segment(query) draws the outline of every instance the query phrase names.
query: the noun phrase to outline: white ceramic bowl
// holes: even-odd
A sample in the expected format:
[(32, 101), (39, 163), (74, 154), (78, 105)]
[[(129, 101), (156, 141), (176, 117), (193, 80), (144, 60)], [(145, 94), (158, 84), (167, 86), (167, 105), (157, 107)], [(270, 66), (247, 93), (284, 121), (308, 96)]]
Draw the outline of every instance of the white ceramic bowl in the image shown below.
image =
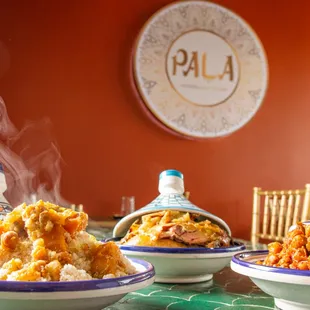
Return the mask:
[(153, 247), (135, 246), (119, 245), (120, 249), (127, 257), (143, 259), (150, 262), (155, 268), (156, 275), (155, 282), (170, 283), (192, 283), (210, 280), (213, 276), (213, 274), (221, 270), (230, 263), (232, 256), (245, 250), (245, 246), (240, 243), (234, 243), (234, 246), (223, 248), (216, 248), (212, 249), (204, 248), (169, 248)]
[(233, 256), (231, 263), (231, 268), (236, 272), (249, 277), (262, 291), (274, 297), (276, 306), (282, 310), (303, 310), (310, 309), (310, 271), (306, 271), (283, 268), (262, 266), (255, 263), (256, 261), (265, 259), (269, 251), (249, 251), (251, 252), (246, 252)]
[[(211, 249), (199, 247), (185, 248), (173, 248), (153, 247), (139, 246), (119, 245), (122, 252), (127, 256), (131, 258), (141, 258), (150, 262), (154, 265), (156, 274), (155, 282), (174, 283), (190, 283), (206, 281), (212, 278), (213, 274), (224, 268), (230, 261), (233, 255), (244, 250), (245, 246), (236, 242), (233, 246), (225, 248), (219, 248)], [(183, 195), (184, 189), (183, 174), (176, 170), (170, 169), (162, 172), (159, 176), (159, 184), (158, 188), (160, 193), (154, 200), (142, 208), (126, 216), (117, 223), (113, 230), (113, 237), (119, 239), (125, 236), (133, 222), (147, 214), (166, 210), (193, 213), (199, 215), (199, 221), (208, 220), (224, 229), (230, 237), (231, 231), (228, 225), (224, 220), (197, 206), (192, 203)]]
[(128, 293), (144, 288), (150, 285), (154, 282), (155, 274), (154, 267), (148, 262), (141, 260), (130, 260), (138, 270), (137, 274), (128, 276), (109, 279), (62, 282), (30, 282), (8, 281), (0, 281), (0, 309), (7, 310), (15, 310), (19, 309), (24, 310), (73, 310), (100, 310), (118, 301)]
[[(294, 225), (290, 226), (290, 227), (288, 231), (290, 232), (296, 229), (297, 227), (297, 225)], [(306, 220), (308, 221), (303, 221), (302, 224), (305, 225), (310, 225), (310, 220)]]

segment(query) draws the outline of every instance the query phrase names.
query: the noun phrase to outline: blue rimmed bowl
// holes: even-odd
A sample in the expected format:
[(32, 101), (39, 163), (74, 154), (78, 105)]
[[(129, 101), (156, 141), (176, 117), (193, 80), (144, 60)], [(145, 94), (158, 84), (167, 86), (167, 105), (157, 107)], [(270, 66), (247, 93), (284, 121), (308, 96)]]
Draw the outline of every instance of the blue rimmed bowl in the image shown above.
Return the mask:
[(257, 261), (264, 260), (269, 252), (267, 251), (251, 251), (245, 252), (236, 255), (232, 258), (231, 265), (232, 270), (240, 274), (247, 276), (264, 292), (274, 297), (276, 306), (282, 310), (303, 310), (310, 309), (310, 271), (306, 271), (284, 268), (274, 267), (270, 267), (256, 264)]
[(232, 256), (245, 250), (245, 247), (242, 243), (234, 242), (233, 246), (222, 248), (204, 248), (200, 247), (186, 248), (147, 247), (141, 246), (135, 246), (119, 245), (122, 252), (124, 254), (128, 257), (136, 259), (143, 259), (150, 262), (155, 268), (156, 273), (155, 282), (168, 283), (194, 283), (206, 281), (212, 279), (214, 273), (218, 272), (230, 263)]
[[(119, 245), (120, 249), (127, 257), (134, 258), (141, 258), (150, 262), (154, 265), (156, 273), (155, 282), (174, 283), (190, 283), (206, 281), (212, 278), (213, 274), (224, 268), (230, 261), (232, 256), (244, 250), (245, 246), (239, 243), (234, 243), (231, 247), (215, 248), (194, 247), (186, 248), (174, 248)], [(224, 220), (213, 214), (195, 205), (184, 196), (184, 182), (182, 173), (174, 169), (170, 169), (160, 172), (158, 188), (160, 195), (144, 207), (128, 215), (118, 222), (113, 231), (113, 237), (119, 239), (125, 236), (133, 222), (147, 214), (168, 210), (192, 213), (199, 215), (199, 221), (203, 221), (207, 219), (216, 224), (226, 231), (229, 236), (231, 236), (231, 231), (228, 225)]]
[[(213, 276), (213, 274), (221, 270), (230, 263), (232, 256), (245, 250), (245, 246), (241, 243), (234, 242), (231, 247), (213, 248), (196, 247), (184, 248), (170, 248), (162, 247), (140, 246), (124, 245), (118, 244), (123, 254), (130, 258), (140, 258), (150, 262), (154, 265), (156, 273), (155, 282), (168, 283), (195, 283), (210, 280)], [(127, 232), (131, 224), (138, 218), (146, 214), (164, 210), (173, 210), (199, 214), (203, 220), (208, 219), (223, 228), (231, 237), (231, 232), (229, 227), (223, 220), (200, 208), (191, 204), (183, 196), (170, 194), (170, 202), (176, 200), (181, 201), (182, 206), (168, 205), (160, 204), (156, 204), (156, 200), (151, 204), (123, 218), (115, 227), (113, 233), (114, 238), (109, 240), (119, 241)], [(165, 197), (159, 196), (159, 199), (165, 200)], [(184, 203), (188, 204), (187, 208)], [(155, 204), (155, 208), (152, 204)]]
[(24, 310), (73, 310), (100, 310), (118, 301), (128, 293), (144, 288), (150, 285), (154, 282), (155, 274), (154, 267), (149, 263), (140, 259), (131, 259), (131, 261), (136, 268), (138, 272), (137, 274), (122, 277), (107, 279), (61, 282), (31, 282), (9, 281), (0, 281), (0, 309), (11, 310), (21, 309)]

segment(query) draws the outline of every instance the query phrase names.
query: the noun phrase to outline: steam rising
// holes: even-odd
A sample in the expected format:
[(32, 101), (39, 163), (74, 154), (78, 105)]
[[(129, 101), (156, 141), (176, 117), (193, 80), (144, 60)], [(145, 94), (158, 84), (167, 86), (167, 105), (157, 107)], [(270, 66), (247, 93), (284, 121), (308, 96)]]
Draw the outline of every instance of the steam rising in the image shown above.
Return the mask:
[(55, 140), (52, 135), (51, 130), (52, 126), (48, 118), (38, 122), (29, 122), (20, 132), (9, 119), (4, 101), (0, 98), (0, 161), (4, 167), (8, 188), (4, 195), (13, 207), (24, 202), (29, 203), (40, 199), (64, 206), (69, 206), (69, 203), (62, 198), (60, 194), (61, 168), (63, 162)]

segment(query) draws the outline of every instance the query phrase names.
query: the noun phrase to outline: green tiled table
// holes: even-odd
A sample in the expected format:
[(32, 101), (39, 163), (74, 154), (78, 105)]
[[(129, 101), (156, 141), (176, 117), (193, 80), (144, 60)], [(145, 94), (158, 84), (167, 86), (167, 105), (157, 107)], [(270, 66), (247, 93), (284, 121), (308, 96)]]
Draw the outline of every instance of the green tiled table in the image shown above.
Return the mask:
[[(144, 289), (129, 294), (117, 303), (106, 308), (106, 310), (153, 310), (157, 309), (182, 310), (240, 310), (275, 309), (273, 298), (263, 292), (248, 278), (233, 272), (228, 265), (226, 268), (214, 275), (213, 279), (207, 282), (192, 284), (164, 284), (156, 283)], [(249, 250), (267, 249), (265, 245), (257, 245), (254, 248), (250, 242), (243, 240), (236, 240), (244, 243)], [(101, 239), (111, 236), (111, 231), (107, 230), (98, 232), (89, 231)]]
[(273, 298), (265, 294), (259, 289), (247, 278), (235, 273), (227, 266), (224, 270), (214, 275), (213, 280), (201, 283), (193, 284), (181, 284), (177, 285), (169, 284), (162, 284), (156, 283), (144, 289), (129, 294), (115, 304), (104, 309), (108, 310), (149, 310), (158, 309), (181, 310), (237, 310), (274, 309), (274, 303)]

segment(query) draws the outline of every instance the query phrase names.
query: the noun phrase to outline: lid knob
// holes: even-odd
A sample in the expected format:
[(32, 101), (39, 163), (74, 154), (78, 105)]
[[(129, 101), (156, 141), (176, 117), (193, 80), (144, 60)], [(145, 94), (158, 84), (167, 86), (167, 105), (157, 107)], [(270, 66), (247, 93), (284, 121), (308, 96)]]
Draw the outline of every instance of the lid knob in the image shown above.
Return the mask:
[(160, 173), (159, 178), (159, 185), (158, 189), (161, 194), (179, 194), (183, 195), (184, 191), (184, 186), (183, 175), (182, 173), (178, 171), (173, 169), (169, 169), (164, 171)]

